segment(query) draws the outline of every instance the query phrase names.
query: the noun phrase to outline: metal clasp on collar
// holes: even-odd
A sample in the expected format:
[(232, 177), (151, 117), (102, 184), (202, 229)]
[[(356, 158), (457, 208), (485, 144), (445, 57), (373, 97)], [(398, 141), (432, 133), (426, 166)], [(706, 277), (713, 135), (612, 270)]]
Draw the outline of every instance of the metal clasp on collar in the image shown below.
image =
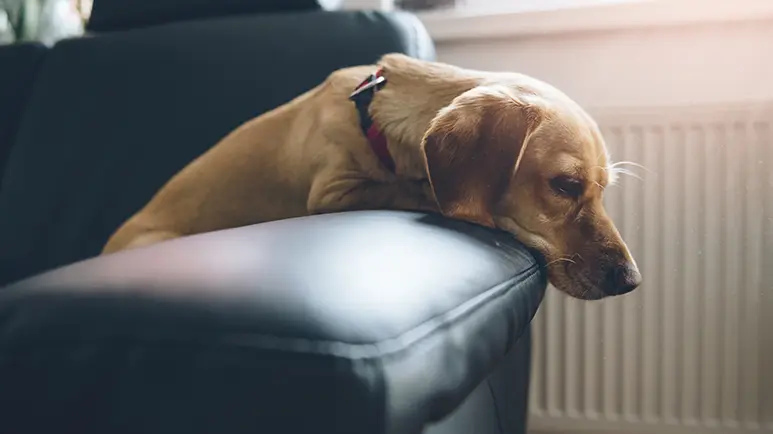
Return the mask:
[(386, 82), (386, 78), (383, 76), (379, 76), (377, 77), (373, 76), (371, 80), (363, 85), (354, 90), (351, 94), (349, 98), (352, 99), (365, 91), (372, 89), (379, 90), (378, 87)]

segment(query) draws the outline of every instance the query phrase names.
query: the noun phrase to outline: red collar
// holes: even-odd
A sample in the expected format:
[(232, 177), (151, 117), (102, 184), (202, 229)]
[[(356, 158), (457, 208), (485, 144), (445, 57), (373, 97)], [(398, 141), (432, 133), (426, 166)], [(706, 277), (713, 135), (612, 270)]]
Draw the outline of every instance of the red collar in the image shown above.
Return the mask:
[(369, 111), (369, 107), (374, 95), (386, 85), (386, 79), (382, 74), (382, 69), (378, 69), (355, 88), (349, 98), (354, 102), (359, 114), (361, 130), (367, 139), (374, 153), (385, 167), (391, 172), (395, 172), (395, 163), (388, 149), (386, 138), (376, 123), (371, 117)]

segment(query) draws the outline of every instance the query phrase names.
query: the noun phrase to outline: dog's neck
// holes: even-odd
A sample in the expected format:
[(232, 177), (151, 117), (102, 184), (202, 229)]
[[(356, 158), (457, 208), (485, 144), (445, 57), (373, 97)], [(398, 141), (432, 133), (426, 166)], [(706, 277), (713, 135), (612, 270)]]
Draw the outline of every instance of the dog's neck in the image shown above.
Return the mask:
[(401, 177), (415, 179), (426, 179), (425, 159), (421, 147), (423, 137), (431, 121), (442, 108), (448, 105), (459, 95), (476, 86), (482, 81), (482, 77), (475, 72), (442, 64), (417, 60), (401, 55), (386, 55), (379, 63), (387, 80), (386, 86), (374, 96), (371, 108), (372, 117), (388, 140), (389, 148), (396, 165), (396, 173)]

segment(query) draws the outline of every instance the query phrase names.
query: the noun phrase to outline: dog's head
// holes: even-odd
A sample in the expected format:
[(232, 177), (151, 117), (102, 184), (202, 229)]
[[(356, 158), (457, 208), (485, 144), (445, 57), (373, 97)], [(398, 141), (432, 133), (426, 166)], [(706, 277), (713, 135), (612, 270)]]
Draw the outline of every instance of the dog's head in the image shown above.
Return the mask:
[(553, 88), (525, 89), (521, 86), (503, 84), (480, 85), (462, 94), (435, 116), (426, 133), (422, 144), (431, 185), (443, 215), (509, 231), (546, 258), (549, 281), (560, 290), (576, 298), (593, 299), (630, 292), (640, 284), (641, 277), (636, 264), (621, 236), (606, 212), (602, 202), (603, 191), (613, 180), (614, 175), (603, 139), (596, 124), (578, 105)]

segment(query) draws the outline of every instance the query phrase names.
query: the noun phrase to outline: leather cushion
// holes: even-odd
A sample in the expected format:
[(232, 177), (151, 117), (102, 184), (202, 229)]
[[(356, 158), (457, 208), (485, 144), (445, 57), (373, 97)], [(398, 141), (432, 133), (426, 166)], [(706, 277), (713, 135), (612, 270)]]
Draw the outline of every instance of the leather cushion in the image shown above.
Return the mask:
[(351, 12), (312, 12), (293, 14), (223, 18), (105, 34), (60, 42), (48, 53), (36, 81), (8, 163), (0, 199), (0, 285), (47, 269), (98, 254), (111, 233), (128, 217), (142, 207), (169, 178), (243, 122), (280, 105), (321, 83), (330, 72), (342, 67), (372, 63), (387, 52), (403, 52), (417, 57), (432, 58), (432, 45), (420, 22), (413, 15)]
[(95, 0), (90, 18), (86, 28), (91, 31), (101, 31), (120, 30), (187, 20), (252, 13), (270, 13), (292, 11), (321, 9), (317, 0)]
[(1, 179), (8, 153), (13, 145), (15, 134), (22, 116), (23, 111), (38, 70), (47, 51), (45, 45), (34, 43), (25, 43), (0, 46), (0, 179)]
[(286, 432), (290, 433), (393, 434), (418, 433), (427, 426), (448, 416), (499, 365), (521, 336), (538, 307), (546, 285), (545, 276), (531, 254), (507, 234), (431, 215), (396, 212), (355, 212), (293, 219), (200, 235), (89, 260), (37, 276), (0, 290), (0, 418), (11, 433), (51, 432), (168, 434)]

